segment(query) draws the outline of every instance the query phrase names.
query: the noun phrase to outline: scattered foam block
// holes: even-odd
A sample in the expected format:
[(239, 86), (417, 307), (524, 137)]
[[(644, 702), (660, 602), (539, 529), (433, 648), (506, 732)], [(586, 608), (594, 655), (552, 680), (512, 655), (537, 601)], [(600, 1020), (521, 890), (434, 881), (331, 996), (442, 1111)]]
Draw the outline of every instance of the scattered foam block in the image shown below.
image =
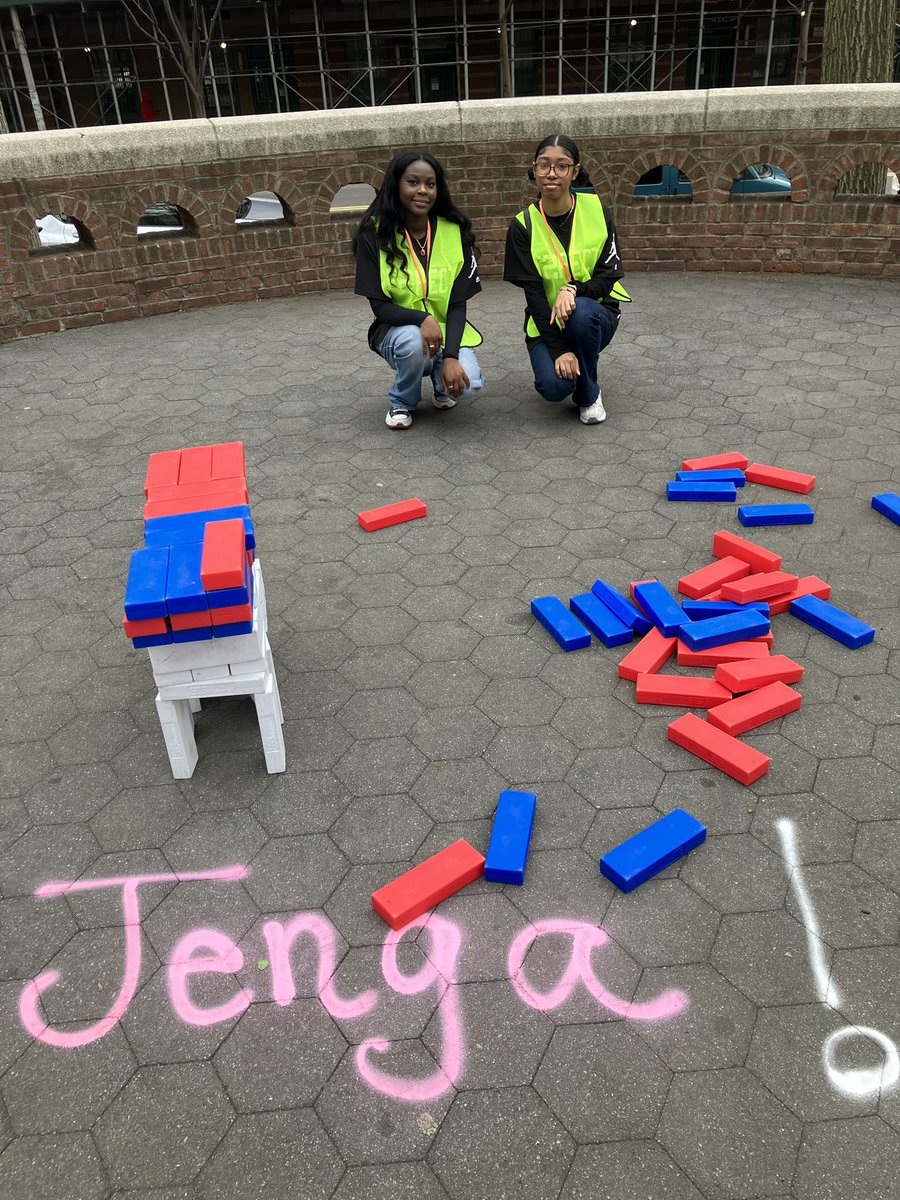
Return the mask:
[(746, 562), (733, 556), (725, 556), (712, 563), (679, 579), (678, 589), (682, 594), (692, 599), (697, 599), (721, 587), (724, 583), (739, 579), (749, 574), (750, 568)]
[(131, 552), (124, 604), (125, 615), (128, 620), (142, 621), (167, 616), (166, 595), (166, 582), (168, 567), (169, 551), (168, 547), (151, 548), (145, 547)]
[(682, 809), (675, 809), (603, 856), (600, 861), (600, 872), (623, 892), (630, 892), (701, 844), (706, 839), (706, 828), (692, 816)]
[(781, 682), (786, 684), (799, 682), (804, 672), (804, 667), (783, 654), (721, 663), (716, 666), (715, 679), (734, 693), (743, 693), (765, 687), (774, 682)]
[(704, 677), (689, 677), (655, 674), (639, 674), (636, 681), (635, 698), (637, 703), (681, 706), (685, 707), (708, 708), (725, 703), (732, 698), (732, 693), (715, 680)]
[(619, 620), (592, 592), (571, 597), (569, 604), (570, 608), (589, 630), (607, 647), (624, 644), (633, 640), (634, 631)]
[(633, 589), (636, 600), (649, 618), (665, 637), (677, 636), (679, 629), (690, 620), (677, 602), (660, 581), (655, 580), (636, 583)]
[(746, 477), (747, 481), (801, 494), (808, 494), (814, 487), (816, 480), (815, 476), (762, 464), (754, 463), (748, 466), (746, 470)]
[(358, 516), (358, 524), (364, 531), (373, 531), (427, 516), (427, 507), (421, 500), (414, 498), (362, 512)]
[(484, 878), (488, 881), (521, 885), (524, 881), (525, 871), (536, 807), (536, 797), (534, 793), (503, 789), (500, 793), (484, 868)]
[(832, 590), (829, 584), (815, 576), (807, 576), (799, 579), (794, 588), (790, 591), (773, 598), (769, 602), (771, 615), (775, 615), (788, 611), (793, 600), (812, 595), (822, 599), (828, 599)]
[(900, 524), (900, 496), (893, 493), (883, 493), (872, 496), (871, 506), (877, 511), (891, 520), (896, 524)]
[(653, 625), (641, 612), (613, 587), (599, 578), (594, 583), (591, 589), (595, 596), (610, 609), (617, 618), (639, 635), (649, 632)]
[(802, 695), (779, 680), (742, 695), (708, 711), (707, 720), (709, 724), (735, 737), (799, 709), (802, 702)]
[(666, 497), (670, 501), (713, 502), (734, 502), (736, 498), (736, 484), (728, 482), (700, 481), (696, 483), (692, 482), (668, 481), (666, 487)]
[(568, 651), (591, 646), (591, 634), (556, 596), (545, 596), (531, 600), (531, 612), (564, 650)]
[(686, 646), (683, 642), (679, 641), (677, 648), (677, 661), (680, 666), (715, 667), (723, 663), (769, 658), (769, 648), (764, 639), (757, 640), (746, 640), (695, 651)]
[(786, 504), (782, 505), (743, 505), (738, 507), (738, 519), (742, 525), (750, 527), (813, 524), (815, 517), (814, 511), (808, 504)]
[(692, 621), (698, 621), (720, 616), (737, 611), (744, 611), (750, 608), (755, 608), (764, 615), (770, 615), (770, 607), (767, 601), (752, 601), (745, 605), (723, 600), (712, 600), (705, 598), (696, 600), (688, 599), (682, 602), (682, 608)]
[(849, 648), (855, 649), (872, 642), (876, 629), (824, 600), (811, 595), (792, 601), (790, 608), (791, 614)]
[(723, 599), (743, 604), (753, 601), (766, 600), (793, 590), (798, 581), (798, 576), (782, 571), (772, 571), (752, 575), (724, 583), (721, 589)]
[(668, 739), (746, 786), (758, 780), (768, 771), (770, 764), (769, 757), (703, 720), (693, 713), (686, 713), (668, 725)]
[(156, 488), (177, 485), (181, 455), (181, 450), (168, 451), (152, 453), (149, 457), (144, 486), (145, 497), (149, 497), (150, 491)]
[(237, 518), (229, 520), (211, 522), (205, 527), (200, 570), (201, 580), (206, 591), (236, 588), (243, 586), (247, 569), (245, 553), (245, 534), (243, 522)]
[(727, 452), (721, 454), (702, 457), (686, 460), (682, 463), (682, 470), (686, 471), (705, 470), (727, 468), (737, 468), (743, 470), (748, 466), (748, 458), (738, 452)]
[(691, 622), (682, 626), (678, 635), (691, 650), (700, 650), (742, 640), (750, 639), (770, 633), (770, 620), (758, 611), (752, 609), (745, 612), (738, 612), (699, 622)]
[(641, 673), (651, 674), (657, 672), (671, 656), (675, 650), (677, 638), (665, 638), (654, 626), (644, 637), (619, 663), (617, 671), (619, 677), (635, 682)]
[(737, 468), (724, 469), (698, 470), (693, 471), (685, 470), (676, 471), (676, 482), (690, 481), (705, 482), (731, 482), (737, 487), (745, 486), (746, 478), (744, 472)]
[(714, 534), (713, 545), (713, 556), (720, 558), (731, 555), (747, 562), (753, 572), (777, 571), (782, 565), (782, 556), (768, 550), (729, 531), (719, 530)]
[(372, 898), (373, 909), (393, 930), (397, 930), (484, 874), (485, 858), (462, 838), (373, 893)]

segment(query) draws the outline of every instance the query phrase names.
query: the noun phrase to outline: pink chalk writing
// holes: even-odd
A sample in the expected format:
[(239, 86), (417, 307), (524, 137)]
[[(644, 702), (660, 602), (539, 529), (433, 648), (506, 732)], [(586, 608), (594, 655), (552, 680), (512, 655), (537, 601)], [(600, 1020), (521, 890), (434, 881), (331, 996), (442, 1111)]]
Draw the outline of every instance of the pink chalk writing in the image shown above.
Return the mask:
[[(551, 1011), (568, 1000), (578, 983), (582, 983), (598, 1003), (618, 1015), (635, 1020), (654, 1021), (672, 1017), (687, 1006), (688, 1000), (683, 992), (672, 988), (649, 1002), (640, 1004), (623, 1000), (605, 989), (595, 975), (591, 961), (592, 951), (608, 943), (608, 934), (597, 926), (579, 921), (546, 919), (529, 926), (514, 939), (508, 954), (509, 977), (515, 990), (524, 1003), (540, 1011)], [(563, 935), (571, 939), (572, 945), (568, 964), (556, 987), (547, 992), (540, 992), (525, 978), (524, 959), (535, 939), (549, 935)]]
[[(465, 1043), (457, 980), (463, 933), (458, 925), (433, 912), (386, 936), (382, 950), (381, 969), (385, 985), (400, 996), (413, 996), (434, 988), (441, 1027), (441, 1054), (433, 1072), (422, 1078), (390, 1073), (387, 1059), (393, 1044), (383, 1037), (371, 1036), (357, 1047), (355, 1059), (360, 1076), (373, 1090), (400, 1101), (418, 1105), (439, 1097), (459, 1084), (465, 1061)], [(689, 1000), (682, 991), (669, 990), (644, 1003), (630, 1002), (606, 990), (595, 971), (591, 955), (610, 940), (600, 927), (581, 921), (549, 918), (529, 925), (510, 944), (507, 961), (511, 985), (524, 1004), (544, 1012), (560, 1007), (581, 984), (599, 1005), (627, 1019), (651, 1021), (671, 1018), (685, 1008)], [(25, 984), (19, 999), (19, 1016), (26, 1030), (39, 1041), (57, 1048), (77, 1049), (103, 1038), (123, 1017), (137, 993), (141, 970), (141, 919), (138, 888), (149, 883), (231, 882), (244, 878), (249, 870), (241, 865), (207, 871), (162, 873), (44, 884), (34, 894), (43, 898), (106, 888), (121, 889), (124, 937), (122, 979), (117, 995), (105, 1016), (79, 1030), (55, 1030), (41, 1011), (41, 996), (59, 980), (59, 971), (47, 969)], [(262, 928), (270, 963), (271, 999), (281, 1007), (291, 1004), (297, 993), (291, 955), (301, 939), (311, 939), (317, 952), (316, 993), (325, 1010), (336, 1019), (353, 1021), (377, 1009), (378, 992), (370, 989), (349, 997), (339, 995), (333, 982), (337, 964), (336, 931), (326, 917), (315, 913), (299, 913), (287, 922), (268, 920)], [(166, 965), (169, 999), (174, 1012), (188, 1025), (203, 1027), (234, 1020), (254, 1001), (254, 991), (235, 980), (235, 991), (220, 1004), (202, 1007), (191, 997), (191, 983), (204, 973), (237, 976), (244, 966), (244, 953), (222, 930), (197, 927), (182, 935), (170, 952)], [(568, 959), (556, 984), (547, 991), (538, 990), (525, 973), (526, 957), (536, 941), (550, 936), (569, 940)], [(422, 929), (429, 943), (424, 963), (410, 975), (401, 971), (397, 952), (406, 934)]]

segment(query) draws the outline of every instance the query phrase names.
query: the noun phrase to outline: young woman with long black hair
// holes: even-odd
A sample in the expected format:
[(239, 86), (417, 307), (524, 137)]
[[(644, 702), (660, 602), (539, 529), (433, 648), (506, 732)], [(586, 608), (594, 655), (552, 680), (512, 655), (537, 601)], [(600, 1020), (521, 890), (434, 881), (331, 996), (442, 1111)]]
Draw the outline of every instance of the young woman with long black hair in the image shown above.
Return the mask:
[(528, 174), (536, 184), (540, 198), (513, 219), (507, 235), (504, 279), (524, 289), (526, 305), (525, 330), (536, 390), (547, 400), (555, 403), (571, 396), (584, 424), (598, 424), (606, 419), (598, 375), (598, 357), (613, 337), (619, 320), (619, 304), (631, 300), (620, 281), (623, 275), (613, 220), (592, 188), (590, 178), (582, 166), (577, 144), (564, 134), (554, 134), (540, 141)]
[(484, 380), (473, 350), (483, 338), (467, 320), (467, 301), (481, 289), (475, 257), (471, 223), (452, 201), (441, 164), (426, 151), (412, 150), (398, 154), (387, 167), (381, 188), (361, 221), (353, 242), (356, 265), (355, 293), (368, 298), (375, 318), (368, 332), (369, 345), (397, 373), (389, 392), (386, 424), (393, 429), (408, 428), (420, 399), (422, 378), (428, 376), (433, 384), (435, 409), (447, 410), (481, 390)]

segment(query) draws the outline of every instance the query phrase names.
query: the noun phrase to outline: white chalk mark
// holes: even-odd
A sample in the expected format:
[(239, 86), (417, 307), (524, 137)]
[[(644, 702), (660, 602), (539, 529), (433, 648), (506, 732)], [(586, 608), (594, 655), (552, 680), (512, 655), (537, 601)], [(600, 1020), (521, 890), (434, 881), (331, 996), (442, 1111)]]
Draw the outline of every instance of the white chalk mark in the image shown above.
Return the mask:
[[(885, 1035), (878, 1030), (867, 1026), (852, 1026), (848, 1025), (831, 1033), (823, 1043), (822, 1054), (823, 1065), (828, 1076), (838, 1089), (851, 1096), (865, 1096), (893, 1086), (900, 1077), (900, 1055), (895, 1044)], [(866, 1037), (877, 1043), (885, 1052), (884, 1062), (880, 1068), (843, 1070), (836, 1067), (832, 1061), (833, 1048), (840, 1042), (851, 1036)]]
[(820, 934), (817, 918), (804, 882), (796, 849), (796, 835), (793, 823), (787, 819), (781, 819), (775, 822), (782, 844), (783, 855), (790, 870), (790, 881), (794, 888), (806, 931), (811, 964), (821, 1001), (835, 1008), (840, 1007), (841, 1002), (836, 988), (831, 979), (830, 967), (826, 962), (824, 946)]
[[(847, 1025), (830, 1033), (823, 1042), (822, 1061), (826, 1075), (836, 1088), (847, 1095), (858, 1097), (868, 1096), (893, 1086), (900, 1077), (900, 1055), (894, 1042), (879, 1030), (866, 1026)], [(774, 823), (781, 839), (783, 855), (789, 869), (789, 877), (801, 909), (806, 930), (811, 965), (821, 1001), (834, 1009), (840, 1009), (841, 1003), (837, 989), (832, 980), (815, 912), (805, 885), (797, 852), (796, 833), (793, 821), (780, 819)], [(882, 1048), (885, 1057), (881, 1067), (865, 1069), (840, 1069), (833, 1062), (833, 1049), (846, 1039), (857, 1036), (868, 1038)]]

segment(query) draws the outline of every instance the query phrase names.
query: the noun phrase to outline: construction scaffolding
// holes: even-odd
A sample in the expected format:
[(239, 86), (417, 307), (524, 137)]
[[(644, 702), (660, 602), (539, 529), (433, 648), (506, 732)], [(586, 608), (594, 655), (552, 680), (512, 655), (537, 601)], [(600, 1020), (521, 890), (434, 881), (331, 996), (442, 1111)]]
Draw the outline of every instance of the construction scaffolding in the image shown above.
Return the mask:
[[(204, 115), (215, 116), (491, 98), (504, 94), (531, 96), (783, 84), (817, 80), (826, 0), (613, 0), (351, 0), (310, 0), (302, 4), (267, 0), (233, 3), (224, 8), (195, 0), (202, 45), (210, 50), (202, 82)], [(203, 115), (163, 34), (128, 17), (129, 4), (45, 2), (22, 5), (0, 0), (0, 100), (9, 130), (79, 127)], [(164, 24), (163, 7), (144, 0), (142, 7)], [(510, 65), (505, 84), (501, 66), (504, 44)]]

